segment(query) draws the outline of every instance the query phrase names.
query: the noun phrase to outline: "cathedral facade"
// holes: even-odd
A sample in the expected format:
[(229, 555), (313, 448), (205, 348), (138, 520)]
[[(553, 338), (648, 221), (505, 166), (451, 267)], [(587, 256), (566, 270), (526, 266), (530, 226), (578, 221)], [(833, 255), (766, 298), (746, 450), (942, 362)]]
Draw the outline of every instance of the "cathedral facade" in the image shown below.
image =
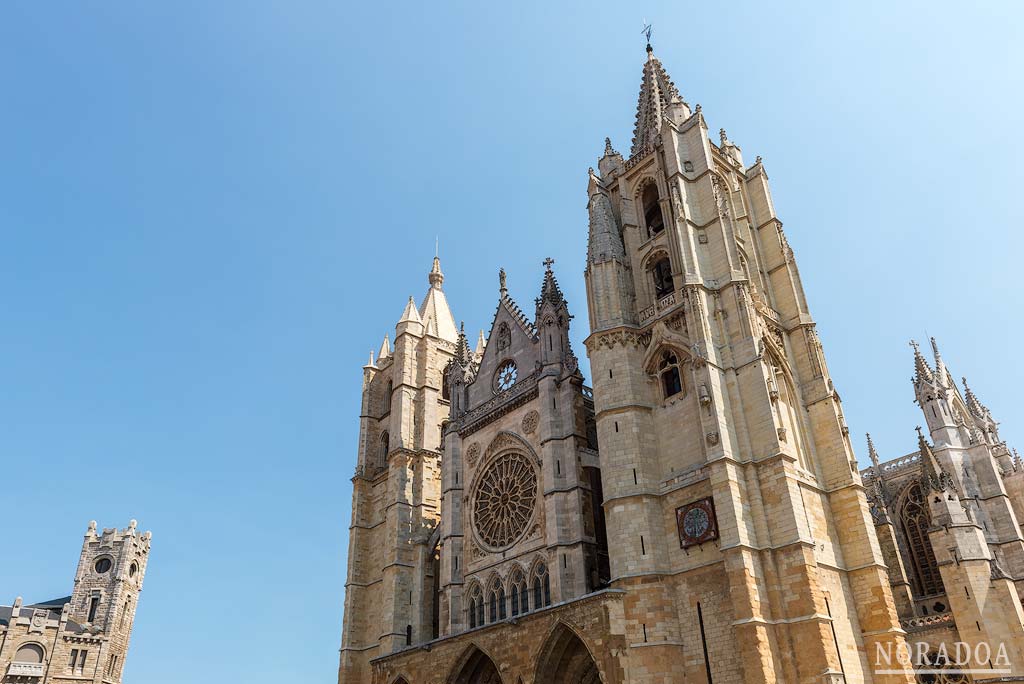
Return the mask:
[[(895, 656), (908, 648), (902, 598), (894, 599), (890, 549), (877, 531), (878, 518), (858, 468), (841, 404), (808, 308), (794, 257), (774, 208), (762, 159), (746, 166), (740, 148), (721, 131), (715, 145), (700, 107), (689, 107), (648, 45), (629, 156), (618, 153), (609, 141), (587, 184), (589, 228), (585, 270), (592, 388), (586, 386), (569, 340), (570, 311), (548, 259), (531, 316), (511, 298), (503, 271), (491, 331), (474, 342), (456, 326), (444, 294), (440, 262), (435, 259), (421, 305), (410, 299), (395, 330), (365, 366), (339, 675), (340, 684), (586, 684), (915, 682), (912, 664)], [(978, 621), (996, 619), (995, 607)]]
[(0, 606), (0, 680), (6, 684), (116, 684), (120, 682), (129, 646), (129, 642), (148, 561), (152, 536), (150, 532), (138, 533), (134, 519), (126, 529), (109, 528), (97, 533), (96, 522), (90, 522), (82, 547), (71, 596), (26, 605), (19, 596), (11, 606)]

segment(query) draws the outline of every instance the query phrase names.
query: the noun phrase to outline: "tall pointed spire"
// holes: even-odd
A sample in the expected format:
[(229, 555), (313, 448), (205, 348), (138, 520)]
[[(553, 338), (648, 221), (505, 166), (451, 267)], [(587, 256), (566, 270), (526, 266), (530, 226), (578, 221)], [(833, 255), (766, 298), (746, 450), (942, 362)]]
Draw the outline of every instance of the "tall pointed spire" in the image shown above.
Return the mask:
[(480, 330), (475, 351), (474, 352), (477, 357), (482, 356), (485, 350), (486, 344), (486, 339), (483, 330)]
[(465, 327), (464, 322), (461, 322), (459, 331), (457, 336), (456, 349), (456, 360), (464, 367), (468, 366), (471, 358), (467, 339), (465, 333)]
[(869, 456), (874, 468), (876, 474), (880, 475), (881, 473), (879, 457), (870, 434), (866, 433)]
[(935, 364), (935, 373), (937, 382), (944, 387), (948, 387), (948, 374), (937, 345), (936, 339), (931, 336), (930, 341), (932, 347)]
[(962, 381), (965, 389), (965, 401), (968, 409), (973, 416), (977, 418), (986, 418), (987, 409), (978, 399), (967, 383), (966, 377), (962, 377)]
[(923, 470), (922, 483), (935, 491), (941, 491), (949, 487), (951, 484), (950, 476), (941, 467), (938, 463), (930, 446), (924, 436), (921, 427), (917, 426), (919, 452)]
[(419, 310), (420, 314), (425, 326), (426, 333), (454, 343), (457, 338), (455, 322), (442, 287), (444, 280), (444, 275), (441, 269), (439, 258), (435, 255), (428, 277), (430, 288)]
[(589, 217), (588, 263), (599, 263), (611, 260), (616, 260), (625, 264), (625, 253), (623, 240), (617, 226), (611, 202), (600, 180), (591, 169), (588, 193), (590, 197), (588, 205)]
[(541, 305), (545, 302), (549, 302), (556, 306), (562, 305), (566, 302), (565, 298), (554, 275), (552, 268), (554, 260), (549, 257), (544, 260), (545, 272), (541, 293), (536, 302), (539, 312)]
[(918, 382), (924, 381), (928, 383), (934, 383), (934, 376), (930, 367), (921, 352), (918, 343), (912, 339), (910, 343), (914, 351), (915, 367), (915, 380)]
[(652, 47), (647, 44), (647, 58), (643, 68), (642, 82), (638, 100), (636, 119), (631, 151), (632, 156), (653, 145), (658, 137), (663, 120), (668, 117), (670, 107), (679, 106), (683, 108), (682, 113), (684, 118), (689, 116), (689, 107), (682, 99), (677, 89), (658, 59), (654, 56)]
[(391, 354), (389, 338), (388, 334), (385, 334), (377, 356), (377, 358), (382, 360), (386, 358)]

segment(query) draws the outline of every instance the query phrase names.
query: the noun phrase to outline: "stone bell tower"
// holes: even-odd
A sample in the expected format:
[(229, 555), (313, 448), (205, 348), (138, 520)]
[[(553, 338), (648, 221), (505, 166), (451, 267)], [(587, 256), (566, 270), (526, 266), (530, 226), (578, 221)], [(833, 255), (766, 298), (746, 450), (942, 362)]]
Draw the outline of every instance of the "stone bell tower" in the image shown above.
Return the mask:
[(353, 480), (353, 496), (339, 682), (366, 682), (370, 680), (369, 660), (429, 639), (436, 628), (436, 615), (432, 614), (436, 534), (432, 539), (440, 514), (440, 473), (441, 425), (448, 415), (449, 393), (442, 372), (455, 352), (457, 330), (442, 287), (444, 279), (439, 259), (435, 257), (428, 276), (429, 290), (418, 308), (411, 296), (395, 328), (394, 347), (386, 334), (375, 359), (373, 352), (364, 368), (357, 465)]
[(132, 520), (126, 529), (108, 528), (97, 534), (96, 521), (90, 522), (83, 544), (70, 602), (70, 618), (76, 622), (108, 637), (97, 657), (106, 680), (119, 681), (128, 649), (131, 632), (148, 561), (152, 536), (150, 532), (138, 533), (136, 520)]
[(912, 682), (910, 669), (876, 675), (876, 650), (906, 647), (842, 410), (806, 300), (794, 256), (772, 202), (766, 169), (760, 158), (746, 166), (740, 147), (722, 130), (713, 144), (700, 105), (690, 108), (648, 44), (630, 153), (624, 158), (606, 139), (605, 152), (588, 180), (589, 240), (586, 277), (591, 333), (586, 342), (592, 368), (612, 585), (627, 592), (625, 620), (632, 682), (700, 681), (789, 682)]

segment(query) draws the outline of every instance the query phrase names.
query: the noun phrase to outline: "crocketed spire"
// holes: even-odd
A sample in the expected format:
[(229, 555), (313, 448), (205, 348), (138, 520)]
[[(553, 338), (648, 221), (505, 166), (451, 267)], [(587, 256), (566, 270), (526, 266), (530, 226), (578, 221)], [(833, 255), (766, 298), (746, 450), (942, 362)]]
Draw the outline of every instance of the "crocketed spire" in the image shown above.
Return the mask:
[(641, 88), (639, 94), (635, 126), (631, 151), (631, 156), (654, 144), (670, 105), (677, 104), (685, 105), (677, 89), (660, 62), (653, 54), (653, 49), (647, 45), (647, 59), (644, 65)]
[(930, 446), (924, 436), (921, 427), (917, 426), (919, 452), (922, 465), (922, 484), (934, 491), (941, 491), (951, 487), (951, 477), (939, 465)]
[(594, 264), (612, 260), (617, 260), (625, 264), (625, 254), (623, 241), (617, 227), (610, 198), (606, 195), (600, 180), (591, 172), (589, 193), (590, 199), (588, 204), (589, 218), (588, 263)]
[(933, 385), (934, 382), (934, 376), (932, 371), (925, 358), (921, 353), (918, 343), (912, 339), (910, 343), (914, 351), (915, 365), (915, 381), (919, 382), (923, 381)]
[(465, 327), (464, 322), (461, 322), (459, 331), (457, 335), (456, 350), (455, 358), (464, 367), (468, 366), (471, 359), (471, 356), (467, 339), (465, 333)]
[(965, 389), (965, 401), (968, 409), (973, 416), (982, 420), (987, 417), (988, 410), (978, 399), (967, 383), (966, 377), (962, 377), (962, 381)]
[(541, 294), (536, 301), (538, 308), (538, 312), (543, 302), (549, 302), (556, 306), (563, 305), (566, 301), (552, 270), (553, 259), (548, 258), (544, 260), (545, 269), (544, 280), (542, 286)]
[(935, 338), (931, 336), (930, 341), (932, 347), (935, 363), (935, 373), (937, 382), (944, 387), (948, 387), (948, 374), (937, 345)]
[(878, 454), (870, 434), (866, 433), (869, 456), (876, 473), (880, 475), (880, 463)]

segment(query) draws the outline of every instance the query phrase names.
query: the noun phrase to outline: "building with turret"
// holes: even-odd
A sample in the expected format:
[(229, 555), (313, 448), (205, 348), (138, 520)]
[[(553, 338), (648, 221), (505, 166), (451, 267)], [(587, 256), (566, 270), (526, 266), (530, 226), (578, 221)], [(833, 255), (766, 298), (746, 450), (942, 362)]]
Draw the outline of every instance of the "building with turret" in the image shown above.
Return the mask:
[(118, 684), (121, 679), (148, 560), (152, 536), (150, 532), (138, 533), (134, 519), (125, 530), (110, 528), (98, 533), (95, 521), (90, 523), (84, 539), (71, 596), (26, 605), (19, 596), (12, 606), (0, 606), (0, 672), (5, 683), (33, 684)]
[[(955, 383), (932, 337), (933, 362), (929, 362), (914, 342), (914, 399), (922, 411), (926, 430), (918, 427), (917, 450), (899, 458), (882, 461), (869, 434), (868, 451), (872, 466), (862, 471), (879, 542), (888, 567), (895, 604), (910, 642), (921, 645), (931, 664), (942, 670), (969, 652), (969, 669), (981, 669), (974, 681), (1024, 681), (1024, 611), (1021, 606), (1024, 577), (1024, 532), (1019, 525), (1024, 508), (1024, 465), (1000, 437), (996, 420), (963, 379), (963, 390)], [(942, 680), (952, 682), (969, 681), (965, 678)], [(1011, 674), (1014, 679), (997, 679)]]
[(805, 297), (794, 255), (774, 209), (762, 160), (746, 165), (740, 147), (722, 131), (713, 143), (701, 107), (688, 105), (648, 45), (629, 155), (620, 154), (607, 139), (603, 155), (587, 177), (588, 236), (584, 253), (592, 389), (586, 386), (568, 336), (573, 317), (548, 259), (530, 316), (516, 304), (502, 270), (490, 330), (473, 345), (451, 316), (441, 290), (440, 266), (435, 259), (427, 296), (418, 308), (411, 299), (394, 332), (365, 368), (339, 679), (340, 684), (498, 684), (838, 683), (905, 684), (915, 681), (910, 665), (897, 659), (880, 669), (876, 653), (906, 651), (907, 645), (839, 399)]

